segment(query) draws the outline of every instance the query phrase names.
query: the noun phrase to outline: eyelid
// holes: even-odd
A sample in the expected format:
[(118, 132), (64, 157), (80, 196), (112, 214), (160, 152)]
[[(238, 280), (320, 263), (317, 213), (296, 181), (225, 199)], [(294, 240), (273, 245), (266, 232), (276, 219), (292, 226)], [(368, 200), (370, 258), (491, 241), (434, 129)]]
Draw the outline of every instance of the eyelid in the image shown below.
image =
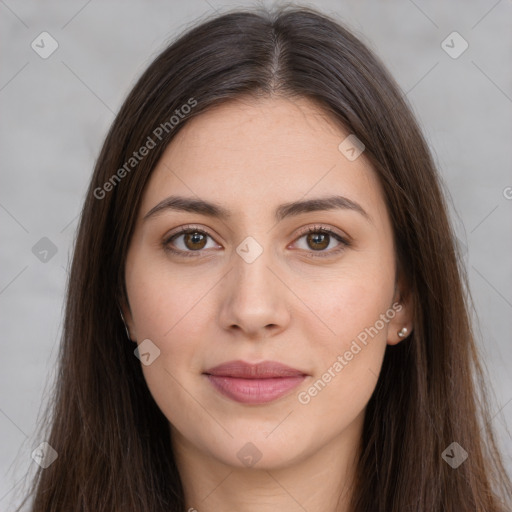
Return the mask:
[[(341, 247), (325, 251), (303, 250), (313, 257), (326, 257), (336, 255), (347, 247), (351, 246), (352, 242), (351, 238), (347, 235), (338, 233), (334, 228), (327, 226), (316, 224), (301, 228), (296, 234), (292, 244), (297, 242), (302, 237), (310, 233), (325, 233), (334, 238), (340, 243)], [(194, 251), (186, 251), (169, 248), (169, 245), (173, 238), (191, 232), (198, 232), (206, 235), (215, 241), (215, 238), (207, 229), (197, 225), (188, 224), (180, 227), (164, 237), (162, 244), (165, 251), (181, 256), (200, 256), (205, 249)]]
[(313, 226), (309, 226), (302, 228), (301, 227), (295, 236), (300, 237), (306, 234), (313, 232), (326, 232), (327, 234), (334, 235), (338, 237), (345, 243), (348, 245), (351, 243), (351, 239), (348, 235), (343, 233), (344, 232), (339, 232), (334, 228), (330, 226), (318, 224), (314, 224)]
[(304, 236), (310, 233), (323, 233), (328, 235), (332, 238), (335, 238), (339, 243), (339, 247), (325, 251), (304, 250), (307, 256), (313, 258), (327, 258), (336, 256), (352, 245), (352, 239), (347, 235), (341, 234), (331, 227), (315, 224), (315, 225), (302, 228), (299, 231), (296, 235), (292, 244), (295, 243)]
[(204, 234), (208, 236), (215, 241), (215, 236), (210, 233), (207, 229), (200, 226), (191, 224), (187, 224), (179, 227), (164, 236), (162, 243), (163, 249), (167, 252), (171, 253), (178, 256), (186, 256), (184, 257), (193, 256), (199, 256), (203, 250), (193, 251), (185, 251), (178, 249), (174, 249), (170, 248), (170, 244), (173, 238), (186, 234), (189, 232), (198, 232)]
[(189, 231), (197, 231), (206, 234), (212, 238), (215, 238), (207, 229), (199, 225), (189, 224), (179, 227), (164, 236), (164, 241), (168, 241), (172, 238), (177, 235), (184, 234)]

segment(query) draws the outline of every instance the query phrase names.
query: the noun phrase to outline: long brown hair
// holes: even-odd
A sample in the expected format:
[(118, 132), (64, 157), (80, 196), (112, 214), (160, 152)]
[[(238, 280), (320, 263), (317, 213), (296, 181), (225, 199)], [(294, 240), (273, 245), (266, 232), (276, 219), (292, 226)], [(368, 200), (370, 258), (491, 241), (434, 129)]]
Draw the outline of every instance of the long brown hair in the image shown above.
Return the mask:
[[(153, 400), (124, 329), (118, 306), (125, 299), (124, 264), (142, 193), (152, 171), (167, 145), (190, 118), (218, 104), (244, 95), (310, 98), (364, 143), (366, 152), (383, 186), (396, 240), (397, 261), (414, 300), (414, 331), (407, 341), (387, 348), (377, 386), (367, 406), (351, 510), (355, 512), (493, 512), (511, 510), (512, 487), (499, 454), (485, 397), (484, 377), (469, 319), (471, 306), (465, 273), (459, 258), (439, 180), (429, 149), (401, 91), (377, 57), (340, 22), (307, 7), (286, 6), (270, 11), (261, 8), (234, 11), (203, 21), (180, 36), (151, 63), (129, 94), (112, 125), (96, 164), (81, 216), (70, 273), (57, 377), (42, 436), (59, 455), (47, 469), (38, 468), (31, 491), (33, 512), (65, 511), (152, 512), (185, 510), (183, 491), (170, 444), (168, 422)], [(467, 460), (454, 470), (441, 455), (455, 441), (469, 454)], [(139, 160), (142, 146), (150, 147), (149, 138), (155, 144)]]

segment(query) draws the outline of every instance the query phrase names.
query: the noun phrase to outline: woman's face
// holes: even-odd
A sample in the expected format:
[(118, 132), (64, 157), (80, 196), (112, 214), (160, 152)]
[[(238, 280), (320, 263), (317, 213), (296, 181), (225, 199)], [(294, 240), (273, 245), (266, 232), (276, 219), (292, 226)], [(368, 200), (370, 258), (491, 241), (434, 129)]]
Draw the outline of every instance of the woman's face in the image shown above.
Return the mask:
[[(376, 385), (386, 345), (399, 342), (397, 331), (408, 325), (408, 308), (400, 304), (400, 289), (395, 287), (395, 258), (391, 224), (380, 185), (363, 152), (359, 158), (346, 133), (309, 100), (268, 99), (248, 102), (234, 101), (223, 104), (188, 121), (163, 154), (146, 187), (127, 259), (125, 276), (130, 309), (123, 310), (132, 336), (140, 345), (142, 368), (152, 396), (170, 423), (175, 450), (191, 451), (205, 458), (233, 466), (286, 467), (330, 446), (353, 448), (360, 435), (365, 407)], [(204, 206), (184, 209), (188, 201), (211, 203), (224, 215), (212, 215), (218, 210)], [(314, 202), (331, 198), (330, 207)], [(250, 366), (260, 362), (273, 363), (256, 369)], [(191, 229), (191, 234), (178, 234), (181, 228)], [(184, 197), (172, 205), (168, 198)], [(279, 364), (294, 369), (288, 373)]]

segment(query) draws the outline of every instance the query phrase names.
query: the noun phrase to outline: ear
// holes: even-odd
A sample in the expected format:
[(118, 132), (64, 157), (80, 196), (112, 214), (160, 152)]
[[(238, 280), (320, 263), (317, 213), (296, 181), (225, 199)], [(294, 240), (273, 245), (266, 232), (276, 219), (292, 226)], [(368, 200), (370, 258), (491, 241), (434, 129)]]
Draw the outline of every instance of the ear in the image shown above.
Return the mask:
[[(391, 309), (396, 312), (394, 316), (390, 321), (388, 325), (388, 332), (387, 343), (390, 345), (395, 345), (402, 341), (406, 340), (410, 335), (414, 326), (414, 301), (408, 285), (401, 274), (397, 280), (395, 287), (395, 291)], [(399, 332), (402, 332), (403, 336), (399, 336)], [(402, 331), (405, 327), (406, 332)]]
[(131, 341), (136, 342), (137, 338), (134, 326), (133, 318), (130, 307), (126, 300), (122, 297), (118, 299), (119, 308), (121, 319), (125, 326), (127, 332), (127, 336)]

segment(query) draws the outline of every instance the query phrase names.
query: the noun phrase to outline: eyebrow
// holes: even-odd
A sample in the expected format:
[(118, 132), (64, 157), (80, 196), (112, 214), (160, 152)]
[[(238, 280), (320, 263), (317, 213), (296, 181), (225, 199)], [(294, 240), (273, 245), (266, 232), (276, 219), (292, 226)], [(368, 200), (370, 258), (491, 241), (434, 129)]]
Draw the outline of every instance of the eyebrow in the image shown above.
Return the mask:
[[(363, 216), (367, 221), (372, 222), (371, 218), (365, 210), (358, 203), (340, 195), (331, 195), (331, 196), (287, 203), (278, 206), (275, 211), (275, 218), (277, 222), (281, 221), (285, 218), (316, 211), (325, 211), (338, 209), (355, 211)], [(166, 210), (180, 211), (199, 214), (219, 219), (226, 220), (233, 217), (233, 213), (221, 205), (216, 203), (194, 198), (173, 195), (166, 198), (160, 202), (145, 214), (144, 221)]]

